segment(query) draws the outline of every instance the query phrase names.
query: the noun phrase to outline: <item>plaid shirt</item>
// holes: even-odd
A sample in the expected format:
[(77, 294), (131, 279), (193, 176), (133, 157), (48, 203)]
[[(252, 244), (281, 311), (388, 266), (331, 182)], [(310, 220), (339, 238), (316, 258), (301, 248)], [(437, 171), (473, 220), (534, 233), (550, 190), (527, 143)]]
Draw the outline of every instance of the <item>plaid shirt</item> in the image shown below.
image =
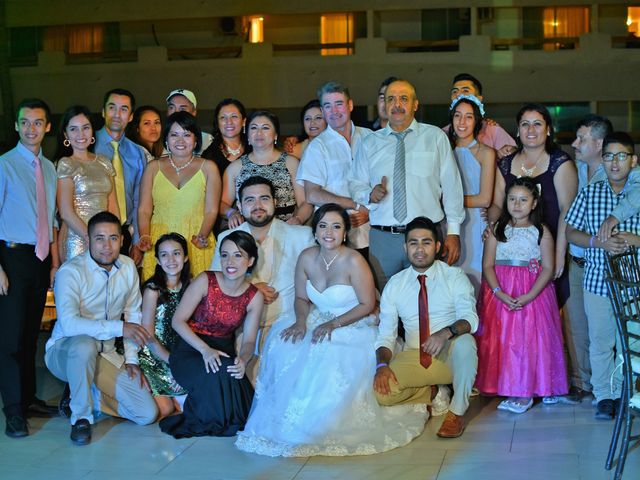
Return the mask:
[[(565, 217), (566, 223), (579, 230), (592, 236), (596, 234), (600, 226), (622, 199), (626, 197), (629, 182), (618, 195), (611, 188), (609, 182), (606, 180), (593, 183), (582, 189), (578, 194)], [(585, 248), (585, 255), (586, 262), (583, 288), (592, 293), (603, 296), (608, 296), (608, 290), (604, 279), (605, 273), (605, 250), (598, 248)], [(617, 226), (618, 231), (640, 235), (640, 212)]]

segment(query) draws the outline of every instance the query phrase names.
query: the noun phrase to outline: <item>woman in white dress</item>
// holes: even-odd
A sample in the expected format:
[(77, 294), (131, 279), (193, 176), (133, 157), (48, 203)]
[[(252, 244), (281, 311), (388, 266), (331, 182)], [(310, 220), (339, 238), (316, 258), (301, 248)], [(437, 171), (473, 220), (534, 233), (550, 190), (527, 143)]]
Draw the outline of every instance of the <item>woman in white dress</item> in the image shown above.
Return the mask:
[(464, 244), (458, 266), (463, 269), (470, 279), (477, 294), (479, 290), (482, 274), (482, 265), (483, 245), (482, 236), (486, 225), (482, 215), (482, 210), (491, 206), (493, 197), (494, 181), (496, 170), (496, 152), (490, 147), (477, 141), (477, 136), (480, 130), (484, 113), (484, 107), (480, 100), (472, 95), (460, 95), (452, 103), (450, 107), (450, 128), (448, 133), (462, 179), (464, 195), (464, 205), (466, 212), (466, 218), (462, 225), (462, 240)]
[(348, 214), (337, 204), (325, 204), (314, 213), (312, 225), (319, 246), (307, 248), (297, 261), (295, 285), (296, 289), (295, 312), (283, 314), (273, 326), (265, 345), (251, 412), (244, 431), (238, 433), (237, 447), (242, 450), (270, 456), (310, 456), (317, 455), (338, 456), (374, 454), (407, 444), (422, 432), (428, 416), (424, 405), (381, 406), (377, 403), (372, 386), (376, 363), (374, 344), (377, 333), (375, 316), (371, 314), (375, 305), (375, 291), (371, 272), (363, 257), (345, 245), (350, 223)]

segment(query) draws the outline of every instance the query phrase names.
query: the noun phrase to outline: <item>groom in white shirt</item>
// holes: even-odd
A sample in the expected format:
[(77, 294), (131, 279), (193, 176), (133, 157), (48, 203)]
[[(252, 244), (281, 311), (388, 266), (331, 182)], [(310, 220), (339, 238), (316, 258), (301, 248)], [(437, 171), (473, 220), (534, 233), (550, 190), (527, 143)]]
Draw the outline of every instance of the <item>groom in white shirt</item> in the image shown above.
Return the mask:
[[(438, 433), (439, 437), (450, 438), (461, 436), (465, 427), (463, 417), (469, 405), (469, 399), (477, 371), (477, 353), (475, 340), (471, 334), (476, 331), (478, 324), (473, 287), (463, 271), (436, 259), (441, 247), (435, 223), (425, 217), (417, 217), (407, 224), (405, 234), (405, 249), (411, 266), (393, 276), (386, 285), (381, 298), (379, 331), (376, 346), (377, 366), (374, 381), (374, 388), (379, 404), (386, 405), (409, 403), (431, 403), (437, 392), (437, 385), (453, 383), (454, 393), (448, 412)], [(403, 322), (406, 339), (404, 350), (394, 355), (399, 319)]]

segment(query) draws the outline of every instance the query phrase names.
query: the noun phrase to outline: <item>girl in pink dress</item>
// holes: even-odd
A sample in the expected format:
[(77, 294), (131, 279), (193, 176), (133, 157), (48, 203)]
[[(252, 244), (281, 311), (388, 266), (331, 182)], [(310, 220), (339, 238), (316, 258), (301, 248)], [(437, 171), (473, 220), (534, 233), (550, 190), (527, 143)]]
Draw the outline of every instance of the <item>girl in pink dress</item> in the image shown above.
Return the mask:
[(483, 277), (478, 304), (480, 327), (476, 334), (479, 361), (476, 385), (482, 394), (508, 396), (497, 408), (523, 414), (533, 405), (533, 397), (567, 394), (568, 388), (559, 311), (552, 280), (554, 269), (554, 243), (551, 233), (543, 223), (538, 188), (530, 177), (520, 177), (508, 188), (502, 213), (491, 235), (485, 240), (483, 260)]

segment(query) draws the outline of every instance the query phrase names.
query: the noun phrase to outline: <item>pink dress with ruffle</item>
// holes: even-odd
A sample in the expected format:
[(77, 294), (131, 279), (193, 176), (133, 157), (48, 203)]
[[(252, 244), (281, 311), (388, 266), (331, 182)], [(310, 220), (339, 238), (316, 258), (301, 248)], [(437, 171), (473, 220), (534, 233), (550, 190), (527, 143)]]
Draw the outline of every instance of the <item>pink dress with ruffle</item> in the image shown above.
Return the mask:
[[(535, 299), (520, 310), (512, 311), (494, 295), (483, 278), (478, 302), (480, 325), (476, 335), (478, 349), (478, 370), (475, 385), (482, 394), (522, 397), (561, 395), (568, 393), (568, 387), (559, 310), (553, 283), (549, 283)], [(529, 292), (541, 271), (540, 262), (540, 248), (537, 242), (539, 233), (535, 227), (515, 228), (507, 226), (505, 230), (506, 242), (497, 242), (495, 271), (501, 290), (514, 298)]]

